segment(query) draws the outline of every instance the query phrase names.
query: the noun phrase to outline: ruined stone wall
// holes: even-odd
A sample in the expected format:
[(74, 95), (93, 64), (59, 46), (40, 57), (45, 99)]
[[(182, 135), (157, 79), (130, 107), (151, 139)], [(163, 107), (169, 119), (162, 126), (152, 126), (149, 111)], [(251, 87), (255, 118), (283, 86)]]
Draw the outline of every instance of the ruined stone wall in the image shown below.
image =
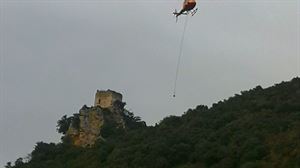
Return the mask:
[(96, 93), (95, 97), (95, 101), (94, 106), (100, 106), (102, 108), (111, 108), (113, 105), (115, 101), (122, 101), (122, 96), (121, 94), (114, 91), (109, 90), (105, 91), (99, 91), (99, 89)]

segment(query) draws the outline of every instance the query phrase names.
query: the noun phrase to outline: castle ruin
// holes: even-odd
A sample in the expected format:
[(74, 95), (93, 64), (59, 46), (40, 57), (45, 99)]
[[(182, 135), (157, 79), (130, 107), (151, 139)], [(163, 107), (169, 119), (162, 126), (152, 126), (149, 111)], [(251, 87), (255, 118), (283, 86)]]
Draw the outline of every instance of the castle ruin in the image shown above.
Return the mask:
[[(114, 127), (123, 129), (125, 128), (124, 113), (124, 107), (126, 103), (122, 102), (122, 94), (111, 90), (103, 91), (102, 89), (100, 92), (98, 89), (95, 95), (95, 99), (94, 106), (88, 108), (85, 104), (79, 111), (78, 119), (72, 121), (67, 132), (67, 137), (70, 137), (73, 144), (76, 146), (86, 147), (91, 146), (99, 139), (105, 139), (102, 137), (101, 130), (103, 129), (103, 125), (108, 124), (114, 124)], [(74, 121), (77, 121), (77, 124), (74, 124)], [(108, 112), (110, 113), (105, 113)]]
[(103, 91), (102, 89), (101, 91), (97, 90), (95, 97), (94, 107), (98, 106), (102, 108), (109, 108), (113, 107), (116, 102), (122, 102), (122, 94), (119, 93), (111, 90)]

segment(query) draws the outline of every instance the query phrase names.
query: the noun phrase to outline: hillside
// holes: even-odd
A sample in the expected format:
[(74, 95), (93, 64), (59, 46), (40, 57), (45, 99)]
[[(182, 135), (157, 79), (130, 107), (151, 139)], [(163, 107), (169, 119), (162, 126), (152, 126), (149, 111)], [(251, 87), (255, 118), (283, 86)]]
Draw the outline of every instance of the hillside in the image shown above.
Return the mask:
[[(58, 144), (38, 142), (30, 155), (31, 157), (28, 162), (23, 161), (21, 158), (14, 162), (15, 166), (11, 166), (9, 162), (6, 167), (21, 168), (99, 168), (103, 167), (108, 168), (167, 168), (171, 167), (178, 168), (258, 168), (300, 168), (300, 78), (295, 78), (288, 82), (284, 82), (265, 89), (259, 86), (248, 91), (244, 91), (223, 101), (216, 103), (210, 108), (204, 105), (200, 105), (193, 109), (189, 109), (181, 116), (170, 116), (165, 118), (158, 124), (154, 126), (136, 126), (129, 129), (121, 130), (117, 130), (112, 126), (106, 126), (106, 133), (105, 140), (98, 140), (95, 145), (89, 148), (77, 147), (66, 141)], [(135, 117), (131, 114), (128, 118), (131, 123), (140, 122), (139, 117)]]

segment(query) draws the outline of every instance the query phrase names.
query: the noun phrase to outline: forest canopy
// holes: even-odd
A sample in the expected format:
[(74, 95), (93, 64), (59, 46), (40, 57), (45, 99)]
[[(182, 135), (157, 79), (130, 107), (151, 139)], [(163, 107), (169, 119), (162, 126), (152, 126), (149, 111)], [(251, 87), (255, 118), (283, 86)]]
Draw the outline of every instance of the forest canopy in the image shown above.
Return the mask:
[[(181, 116), (168, 116), (154, 126), (147, 126), (139, 124), (131, 124), (135, 126), (125, 132), (114, 132), (107, 134), (106, 141), (98, 141), (95, 146), (89, 148), (82, 148), (63, 142), (57, 144), (51, 143), (38, 142), (30, 155), (30, 159), (25, 162), (21, 158), (12, 163), (7, 163), (6, 168), (97, 168), (101, 167), (110, 168), (169, 168), (173, 167), (178, 168), (214, 168), (218, 167), (227, 168), (249, 168), (270, 167), (285, 168), (289, 167), (294, 168), (300, 167), (300, 78), (295, 78), (288, 82), (284, 82), (265, 89), (259, 86), (247, 91), (243, 91), (239, 94), (214, 104), (209, 108), (204, 105), (200, 105), (193, 109), (189, 109)], [(65, 126), (70, 124), (66, 116), (64, 122), (58, 122), (61, 126), (57, 131), (61, 133), (65, 133)], [(130, 114), (129, 119), (135, 122), (140, 122), (140, 118)]]

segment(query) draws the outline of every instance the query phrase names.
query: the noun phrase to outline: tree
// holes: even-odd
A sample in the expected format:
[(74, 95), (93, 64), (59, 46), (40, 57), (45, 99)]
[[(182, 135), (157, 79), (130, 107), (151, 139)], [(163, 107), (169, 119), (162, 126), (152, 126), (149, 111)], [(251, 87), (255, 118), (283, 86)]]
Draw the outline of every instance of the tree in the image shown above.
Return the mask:
[(7, 168), (12, 168), (11, 162), (7, 162), (6, 166), (4, 167)]
[(57, 123), (57, 130), (59, 133), (66, 134), (67, 130), (68, 130), (71, 123), (72, 119), (70, 116), (68, 119), (67, 115), (64, 115)]
[(23, 159), (24, 158), (18, 158), (15, 162), (15, 166), (18, 167), (23, 165), (24, 164)]

